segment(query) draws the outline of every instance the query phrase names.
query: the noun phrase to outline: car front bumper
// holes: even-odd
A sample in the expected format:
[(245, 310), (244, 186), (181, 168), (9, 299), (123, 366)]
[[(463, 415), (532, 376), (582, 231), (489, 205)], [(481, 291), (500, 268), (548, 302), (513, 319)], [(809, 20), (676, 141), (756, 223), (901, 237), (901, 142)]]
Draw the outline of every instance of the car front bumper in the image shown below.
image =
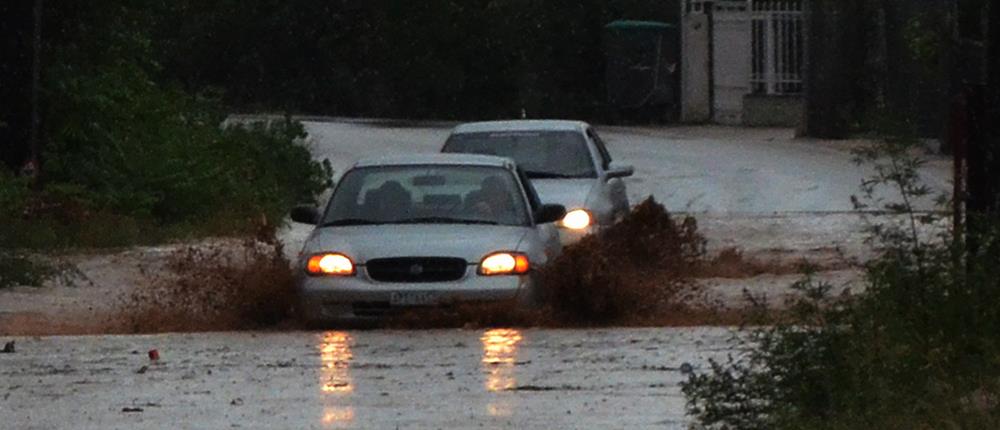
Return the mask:
[(325, 322), (378, 320), (408, 309), (450, 305), (466, 302), (484, 302), (513, 301), (528, 305), (534, 301), (534, 282), (530, 275), (514, 276), (479, 276), (471, 265), (465, 276), (457, 281), (424, 283), (390, 283), (374, 281), (367, 276), (362, 268), (353, 277), (315, 277), (303, 276), (298, 279), (297, 304), (300, 317), (309, 322)]

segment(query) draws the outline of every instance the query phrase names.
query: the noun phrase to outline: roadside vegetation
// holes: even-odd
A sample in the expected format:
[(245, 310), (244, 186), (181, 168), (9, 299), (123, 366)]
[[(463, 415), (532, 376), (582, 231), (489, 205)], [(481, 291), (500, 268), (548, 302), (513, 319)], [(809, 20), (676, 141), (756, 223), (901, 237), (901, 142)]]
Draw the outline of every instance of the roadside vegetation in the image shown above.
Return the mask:
[(227, 112), (220, 98), (209, 92), (190, 92), (166, 77), (150, 31), (154, 18), (148, 9), (115, 7), (108, 2), (100, 5), (60, 4), (46, 10), (55, 26), (45, 41), (47, 63), (43, 75), (43, 141), (40, 168), (32, 174), (0, 165), (0, 287), (18, 284), (38, 284), (50, 271), (39, 266), (32, 254), (75, 248), (113, 247), (215, 236), (245, 235), (253, 232), (264, 220), (273, 227), (295, 203), (308, 202), (327, 185), (329, 171), (311, 159), (302, 125), (289, 120), (221, 127)]
[[(907, 223), (879, 224), (874, 219), (870, 229), (872, 245), (880, 255), (866, 264), (863, 291), (832, 297), (830, 286), (807, 278), (794, 287), (801, 292), (782, 313), (762, 312), (751, 323), (764, 327), (737, 341), (734, 353), (727, 362), (712, 362), (709, 369), (691, 375), (682, 387), (689, 400), (689, 412), (707, 428), (733, 429), (1000, 428), (1000, 308), (1000, 227), (972, 219), (966, 235), (949, 232), (931, 238), (921, 234), (924, 226), (940, 221), (937, 214), (917, 212), (910, 202), (928, 193), (916, 173), (922, 162), (915, 150), (915, 140), (894, 137), (874, 148), (857, 153), (859, 161), (873, 164), (876, 174), (864, 182), (862, 206), (905, 215)], [(900, 201), (872, 201), (873, 190), (888, 186), (899, 192)]]

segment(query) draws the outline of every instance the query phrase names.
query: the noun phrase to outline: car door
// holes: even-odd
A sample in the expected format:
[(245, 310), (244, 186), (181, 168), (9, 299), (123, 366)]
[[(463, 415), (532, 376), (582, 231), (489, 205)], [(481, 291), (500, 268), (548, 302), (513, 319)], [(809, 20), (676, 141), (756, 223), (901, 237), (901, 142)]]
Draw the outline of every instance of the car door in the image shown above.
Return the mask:
[(629, 211), (630, 207), (625, 183), (622, 178), (609, 178), (606, 173), (611, 169), (612, 158), (603, 141), (597, 133), (592, 129), (588, 127), (587, 132), (588, 137), (593, 143), (597, 150), (599, 169), (599, 182), (598, 186), (602, 188), (600, 195), (609, 197), (612, 210), (613, 220), (617, 221)]

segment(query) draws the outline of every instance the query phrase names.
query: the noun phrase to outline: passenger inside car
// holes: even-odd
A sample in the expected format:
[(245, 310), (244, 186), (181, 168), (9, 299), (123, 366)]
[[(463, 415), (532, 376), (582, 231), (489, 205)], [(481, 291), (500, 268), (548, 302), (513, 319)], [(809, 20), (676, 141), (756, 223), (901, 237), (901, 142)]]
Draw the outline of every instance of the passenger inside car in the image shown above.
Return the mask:
[(390, 180), (381, 185), (379, 188), (367, 192), (365, 196), (365, 211), (372, 219), (385, 222), (389, 222), (400, 219), (406, 218), (411, 211), (413, 204), (411, 194), (398, 181)]
[(508, 219), (514, 216), (514, 205), (510, 198), (510, 194), (505, 186), (504, 182), (501, 178), (494, 176), (490, 176), (483, 180), (479, 189), (471, 192), (466, 196), (465, 203), (465, 207), (469, 210), (485, 218), (498, 219)]

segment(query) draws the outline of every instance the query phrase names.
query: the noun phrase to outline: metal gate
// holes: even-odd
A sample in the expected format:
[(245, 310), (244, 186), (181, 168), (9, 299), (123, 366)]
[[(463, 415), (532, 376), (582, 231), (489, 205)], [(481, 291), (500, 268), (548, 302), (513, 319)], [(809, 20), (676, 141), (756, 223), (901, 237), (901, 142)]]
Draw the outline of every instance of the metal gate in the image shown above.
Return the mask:
[(752, 73), (750, 79), (754, 93), (775, 95), (782, 94), (797, 94), (802, 92), (803, 46), (804, 41), (803, 28), (803, 0), (753, 0), (751, 4), (753, 52)]

